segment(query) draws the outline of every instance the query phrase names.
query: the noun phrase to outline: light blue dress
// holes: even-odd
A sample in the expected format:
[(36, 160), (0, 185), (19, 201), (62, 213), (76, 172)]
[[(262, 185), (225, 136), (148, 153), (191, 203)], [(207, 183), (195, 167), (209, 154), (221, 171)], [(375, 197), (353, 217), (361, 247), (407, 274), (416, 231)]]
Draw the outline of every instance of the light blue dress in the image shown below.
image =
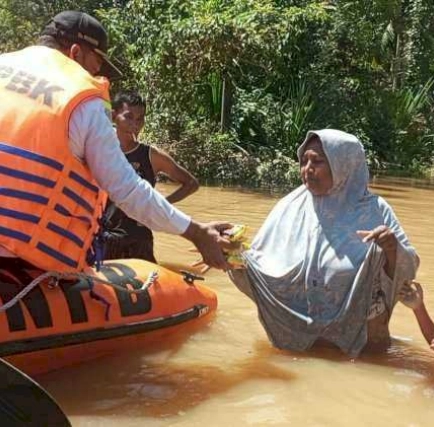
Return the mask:
[[(313, 135), (318, 135), (332, 171), (333, 186), (326, 196), (315, 196), (302, 185), (277, 203), (255, 237), (250, 250), (243, 253), (247, 264), (247, 272), (233, 271), (229, 274), (237, 286), (256, 302), (260, 320), (273, 344), (279, 348), (302, 351), (309, 349), (318, 338), (323, 338), (333, 343), (352, 356), (358, 355), (367, 342), (367, 323), (369, 319), (387, 310), (390, 316), (397, 299), (397, 293), (403, 282), (414, 278), (418, 265), (418, 258), (407, 238), (391, 208), (384, 199), (369, 192), (368, 187), (368, 173), (363, 146), (355, 136), (340, 131), (328, 129), (309, 133), (297, 152), (300, 160), (306, 144)], [(395, 233), (398, 243), (395, 274), (393, 279), (389, 278), (384, 271), (385, 257), (381, 248), (373, 243), (364, 243), (356, 232), (360, 230), (371, 230), (383, 223)]]

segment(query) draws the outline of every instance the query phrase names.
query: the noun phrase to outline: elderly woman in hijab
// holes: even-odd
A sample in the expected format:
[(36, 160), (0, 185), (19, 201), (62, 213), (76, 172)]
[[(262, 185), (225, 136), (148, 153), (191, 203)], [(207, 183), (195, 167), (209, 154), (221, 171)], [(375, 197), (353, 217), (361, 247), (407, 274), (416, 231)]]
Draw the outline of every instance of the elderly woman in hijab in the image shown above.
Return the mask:
[(330, 342), (352, 356), (356, 356), (369, 343), (390, 345), (388, 323), (401, 286), (407, 281), (414, 278), (418, 265), (418, 258), (391, 208), (386, 201), (368, 190), (368, 171), (363, 146), (355, 136), (338, 130), (310, 131), (297, 152), (303, 184), (278, 202), (254, 238), (251, 248), (242, 254), (246, 265), (246, 270), (231, 270), (230, 275), (235, 284), (256, 303), (260, 320), (273, 344), (278, 348), (302, 351), (307, 350), (317, 342)]

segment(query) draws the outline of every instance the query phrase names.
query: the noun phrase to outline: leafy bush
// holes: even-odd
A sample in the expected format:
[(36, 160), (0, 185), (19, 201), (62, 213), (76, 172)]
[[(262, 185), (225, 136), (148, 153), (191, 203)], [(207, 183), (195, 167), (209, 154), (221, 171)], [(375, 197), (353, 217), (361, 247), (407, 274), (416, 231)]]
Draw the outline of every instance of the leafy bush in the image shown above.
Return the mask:
[(233, 134), (223, 134), (219, 132), (208, 133), (208, 126), (197, 124), (184, 131), (178, 141), (173, 141), (162, 135), (149, 135), (147, 141), (160, 146), (168, 152), (181, 164), (196, 176), (202, 184), (237, 185), (260, 188), (271, 190), (295, 188), (300, 182), (298, 164), (293, 160), (279, 152), (263, 151), (259, 157), (254, 157), (240, 147), (236, 138)]
[[(111, 43), (110, 53), (120, 59), (124, 73), (124, 80), (113, 83), (113, 93), (120, 88), (137, 89), (148, 99), (147, 132), (177, 149), (197, 172), (204, 182), (247, 183), (257, 186), (279, 184), (291, 159), (295, 159), (296, 149), (308, 129), (337, 128), (357, 135), (365, 145), (370, 165), (376, 169), (419, 173), (433, 165), (434, 131), (434, 111), (432, 102), (434, 59), (432, 0), (368, 1), (364, 0), (324, 1), (314, 0), (77, 0), (0, 0), (0, 51), (8, 51), (30, 45), (50, 17), (64, 9), (80, 9), (99, 17), (109, 31)], [(200, 150), (197, 169), (187, 156), (194, 155)], [(282, 166), (278, 174), (273, 175), (273, 161)], [(193, 151), (188, 151), (188, 140), (195, 141)]]

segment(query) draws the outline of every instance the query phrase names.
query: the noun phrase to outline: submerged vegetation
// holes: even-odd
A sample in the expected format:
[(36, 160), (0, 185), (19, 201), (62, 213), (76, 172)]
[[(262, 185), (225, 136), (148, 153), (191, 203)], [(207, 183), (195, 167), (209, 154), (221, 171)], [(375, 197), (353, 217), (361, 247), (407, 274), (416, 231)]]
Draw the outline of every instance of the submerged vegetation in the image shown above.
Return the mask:
[(339, 1), (285, 0), (136, 0), (124, 1), (0, 0), (0, 51), (10, 51), (30, 44), (51, 16), (64, 9), (80, 9), (98, 17), (110, 31), (113, 54), (119, 61), (125, 73), (124, 79), (114, 83), (114, 88), (138, 88), (148, 99), (146, 138), (167, 148), (203, 182), (273, 187), (292, 186), (297, 182), (296, 148), (308, 130), (329, 127), (345, 130), (358, 136), (365, 145), (371, 169), (408, 174), (422, 174), (432, 168), (434, 159), (434, 114), (432, 102), (434, 67), (434, 21), (432, 17), (432, 0), (343, 0)]

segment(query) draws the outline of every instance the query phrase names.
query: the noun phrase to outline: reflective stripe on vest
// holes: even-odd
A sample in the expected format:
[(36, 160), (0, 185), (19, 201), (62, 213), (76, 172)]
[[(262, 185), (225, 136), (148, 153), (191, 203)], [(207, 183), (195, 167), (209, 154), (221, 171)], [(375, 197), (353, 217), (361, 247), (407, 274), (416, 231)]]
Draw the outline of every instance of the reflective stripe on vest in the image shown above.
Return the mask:
[(44, 47), (32, 47), (10, 54), (0, 55), (0, 100), (7, 100), (0, 103), (0, 245), (27, 261), (44, 270), (69, 271), (82, 270), (86, 265), (86, 254), (99, 227), (98, 220), (102, 214), (106, 196), (95, 183), (87, 167), (75, 158), (69, 150), (68, 125), (71, 113), (79, 103), (91, 97), (98, 97), (108, 102), (108, 82), (91, 77), (81, 66), (55, 50)]

